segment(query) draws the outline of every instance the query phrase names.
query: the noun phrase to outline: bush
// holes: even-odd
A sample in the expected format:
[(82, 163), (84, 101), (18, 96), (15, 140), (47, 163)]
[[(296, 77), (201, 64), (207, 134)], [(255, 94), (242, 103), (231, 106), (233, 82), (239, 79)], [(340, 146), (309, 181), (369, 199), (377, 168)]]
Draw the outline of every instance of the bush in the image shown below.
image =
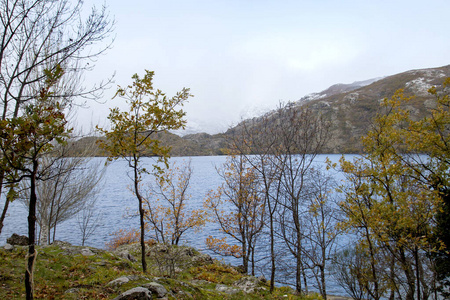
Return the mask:
[(111, 234), (113, 237), (110, 241), (105, 244), (106, 249), (110, 250), (110, 251), (114, 250), (120, 246), (123, 245), (135, 243), (140, 241), (140, 234), (138, 230), (134, 229), (129, 230), (121, 229)]

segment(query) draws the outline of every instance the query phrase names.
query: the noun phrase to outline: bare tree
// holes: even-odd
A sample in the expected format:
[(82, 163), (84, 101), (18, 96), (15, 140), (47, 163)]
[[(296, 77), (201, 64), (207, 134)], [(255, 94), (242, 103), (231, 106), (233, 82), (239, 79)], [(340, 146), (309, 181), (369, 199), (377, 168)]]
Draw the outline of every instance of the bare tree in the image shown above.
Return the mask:
[(233, 155), (228, 157), (227, 161), (218, 172), (224, 182), (218, 190), (209, 192), (205, 204), (219, 225), (222, 232), (227, 236), (232, 238), (238, 245), (226, 242), (226, 237), (221, 239), (211, 236), (207, 238), (206, 243), (209, 248), (219, 254), (230, 255), (241, 258), (245, 272), (249, 272), (249, 262), (252, 262), (252, 273), (254, 276), (254, 253), (256, 240), (262, 229), (264, 222), (264, 204), (262, 199), (258, 190), (258, 177), (255, 169), (248, 164), (242, 155)]
[(311, 169), (309, 173), (307, 185), (306, 213), (306, 225), (307, 231), (305, 235), (306, 241), (306, 245), (304, 253), (308, 266), (311, 270), (316, 281), (317, 287), (324, 300), (327, 300), (326, 283), (326, 271), (328, 264), (332, 257), (336, 240), (341, 231), (337, 228), (338, 216), (338, 207), (333, 194), (335, 187), (335, 183), (333, 177), (318, 169)]
[[(111, 36), (114, 23), (109, 17), (104, 6), (99, 10), (93, 7), (91, 13), (85, 18), (82, 15), (83, 1), (77, 1), (63, 0), (59, 1), (47, 0), (0, 0), (0, 7), (0, 103), (2, 107), (1, 120), (18, 117), (23, 104), (37, 98), (40, 87), (44, 86), (46, 78), (44, 69), (53, 72), (58, 66), (65, 71), (61, 79), (54, 85), (51, 97), (57, 99), (62, 107), (68, 107), (74, 103), (75, 97), (98, 99), (109, 80), (87, 88), (82, 80), (84, 72), (92, 69), (95, 65), (96, 58), (109, 48), (113, 40)], [(9, 197), (4, 206), (0, 221), (0, 233), (2, 228), (11, 197)], [(0, 190), (3, 186), (4, 174), (0, 172)]]
[(273, 292), (275, 285), (277, 250), (275, 246), (275, 221), (281, 189), (281, 175), (278, 171), (274, 163), (274, 155), (277, 151), (276, 146), (278, 137), (275, 131), (273, 115), (269, 113), (261, 117), (243, 121), (238, 127), (230, 132), (230, 148), (237, 153), (245, 157), (246, 162), (252, 167), (259, 178), (259, 184), (258, 188), (264, 204), (265, 219), (264, 226), (268, 228), (268, 234), (269, 242), (268, 244), (270, 260), (270, 291)]
[[(41, 166), (49, 170), (46, 180), (38, 182), (36, 186), (37, 196), (37, 221), (40, 227), (39, 238), (41, 244), (47, 244), (55, 240), (57, 225), (75, 216), (85, 208), (87, 203), (93, 199), (98, 191), (98, 185), (102, 181), (104, 173), (106, 169), (102, 162), (92, 160), (91, 155), (95, 149), (92, 147), (85, 148), (83, 153), (78, 154), (82, 156), (68, 156), (71, 146), (70, 142), (57, 150), (57, 159), (55, 159), (55, 153), (43, 158)], [(22, 183), (23, 189), (21, 199), (28, 207), (29, 191), (27, 181)]]
[(94, 199), (86, 203), (84, 207), (81, 211), (77, 216), (77, 223), (81, 233), (81, 243), (83, 247), (86, 241), (93, 235), (100, 225), (102, 218), (102, 212), (96, 212), (95, 204), (97, 199), (93, 198)]
[(281, 207), (280, 221), (281, 235), (294, 259), (296, 263), (295, 274), (295, 288), (298, 293), (303, 293), (301, 280), (303, 276), (306, 293), (307, 291), (307, 285), (302, 255), (304, 251), (303, 247), (304, 231), (304, 224), (302, 207), (304, 207), (305, 198), (307, 194), (305, 187), (306, 180), (315, 158), (320, 152), (326, 140), (328, 131), (328, 127), (323, 118), (319, 115), (314, 115), (308, 108), (301, 106), (297, 106), (293, 103), (288, 103), (282, 106), (275, 112), (276, 120), (274, 126), (276, 127), (277, 141), (276, 147), (277, 151), (274, 155), (277, 170), (281, 176), (281, 187), (283, 195), (280, 203)]
[(152, 190), (149, 196), (144, 199), (145, 209), (145, 219), (150, 230), (153, 230), (156, 241), (173, 245), (178, 245), (183, 234), (189, 230), (199, 230), (206, 222), (205, 212), (201, 209), (189, 209), (188, 207), (191, 197), (188, 193), (191, 178), (193, 171), (190, 160), (178, 168), (174, 163), (169, 170), (163, 170), (163, 173), (155, 175), (155, 184), (152, 185)]

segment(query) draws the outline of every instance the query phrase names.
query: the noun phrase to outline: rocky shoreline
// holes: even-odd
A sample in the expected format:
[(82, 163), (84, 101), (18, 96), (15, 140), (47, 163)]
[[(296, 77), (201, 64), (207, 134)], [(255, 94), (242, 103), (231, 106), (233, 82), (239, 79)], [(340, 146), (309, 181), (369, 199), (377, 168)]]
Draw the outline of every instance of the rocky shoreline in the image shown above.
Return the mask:
[[(75, 260), (89, 261), (87, 268), (88, 272), (92, 269), (92, 275), (99, 277), (109, 269), (117, 269), (120, 276), (114, 277), (104, 275), (104, 281), (100, 278), (96, 280), (97, 284), (95, 288), (107, 291), (107, 297), (101, 299), (125, 300), (134, 299), (273, 299), (279, 298), (269, 294), (267, 280), (263, 277), (248, 276), (239, 272), (239, 268), (225, 265), (213, 259), (207, 254), (202, 253), (191, 247), (182, 246), (176, 247), (159, 244), (149, 245), (147, 255), (155, 270), (152, 274), (144, 274), (139, 271), (139, 263), (136, 257), (140, 257), (140, 244), (123, 245), (112, 251), (82, 246), (75, 246), (66, 242), (56, 241), (52, 245), (37, 247), (39, 254), (37, 259), (39, 261), (52, 255), (57, 255), (50, 261), (57, 261), (57, 256)], [(60, 292), (64, 297), (55, 299), (86, 299), (87, 290), (91, 287), (87, 284), (67, 284), (68, 288)], [(3, 256), (14, 255), (21, 252), (26, 253), (25, 240), (16, 239), (15, 241), (9, 240), (0, 252)], [(280, 298), (299, 299), (322, 299), (319, 295), (313, 294), (302, 298), (296, 295), (290, 287), (282, 287), (277, 292)], [(352, 298), (337, 296), (326, 296), (331, 300), (348, 300)], [(0, 273), (0, 282), (4, 287), (12, 289), (8, 282), (2, 284), (2, 277)], [(215, 270), (216, 274), (208, 274), (208, 270)], [(194, 269), (194, 275), (186, 276), (187, 272), (193, 272)], [(51, 270), (57, 267), (47, 266)], [(223, 279), (227, 275), (231, 279)], [(39, 283), (39, 277), (34, 280)]]

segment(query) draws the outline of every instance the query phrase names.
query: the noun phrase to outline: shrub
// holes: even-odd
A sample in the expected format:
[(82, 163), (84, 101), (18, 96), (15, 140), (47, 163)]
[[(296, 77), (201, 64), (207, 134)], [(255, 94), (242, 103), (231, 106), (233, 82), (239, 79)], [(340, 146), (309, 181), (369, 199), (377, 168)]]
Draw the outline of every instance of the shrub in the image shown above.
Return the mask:
[(121, 229), (111, 234), (113, 237), (110, 241), (105, 244), (106, 248), (111, 251), (116, 249), (117, 248), (122, 245), (130, 244), (134, 243), (139, 242), (140, 238), (140, 234), (138, 230), (134, 229), (127, 230), (123, 229)]

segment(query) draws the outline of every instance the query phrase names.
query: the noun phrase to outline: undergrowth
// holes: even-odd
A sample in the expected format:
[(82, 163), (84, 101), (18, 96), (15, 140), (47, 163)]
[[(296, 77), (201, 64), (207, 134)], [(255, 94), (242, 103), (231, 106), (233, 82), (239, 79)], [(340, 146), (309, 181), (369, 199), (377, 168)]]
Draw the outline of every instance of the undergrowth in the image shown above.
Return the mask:
[[(267, 285), (260, 291), (250, 294), (242, 292), (230, 295), (216, 291), (215, 287), (219, 284), (232, 285), (236, 281), (244, 276), (232, 267), (216, 262), (212, 264), (194, 266), (183, 270), (173, 277), (159, 277), (158, 270), (151, 270), (146, 274), (142, 274), (139, 259), (134, 262), (122, 259), (105, 251), (95, 251), (97, 255), (85, 256), (78, 254), (69, 254), (58, 246), (49, 246), (45, 247), (37, 247), (38, 254), (34, 276), (35, 288), (35, 299), (113, 299), (126, 290), (136, 287), (154, 280), (165, 286), (169, 293), (168, 299), (308, 299), (320, 299), (319, 295), (306, 298), (293, 295), (290, 289), (277, 288), (273, 294), (269, 294)], [(0, 299), (25, 299), (25, 292), (23, 278), (25, 273), (26, 257), (27, 251), (26, 247), (17, 247), (12, 251), (7, 251), (0, 247)], [(137, 279), (117, 287), (107, 284), (118, 277), (134, 275)], [(136, 258), (141, 256), (137, 253), (132, 253)]]

